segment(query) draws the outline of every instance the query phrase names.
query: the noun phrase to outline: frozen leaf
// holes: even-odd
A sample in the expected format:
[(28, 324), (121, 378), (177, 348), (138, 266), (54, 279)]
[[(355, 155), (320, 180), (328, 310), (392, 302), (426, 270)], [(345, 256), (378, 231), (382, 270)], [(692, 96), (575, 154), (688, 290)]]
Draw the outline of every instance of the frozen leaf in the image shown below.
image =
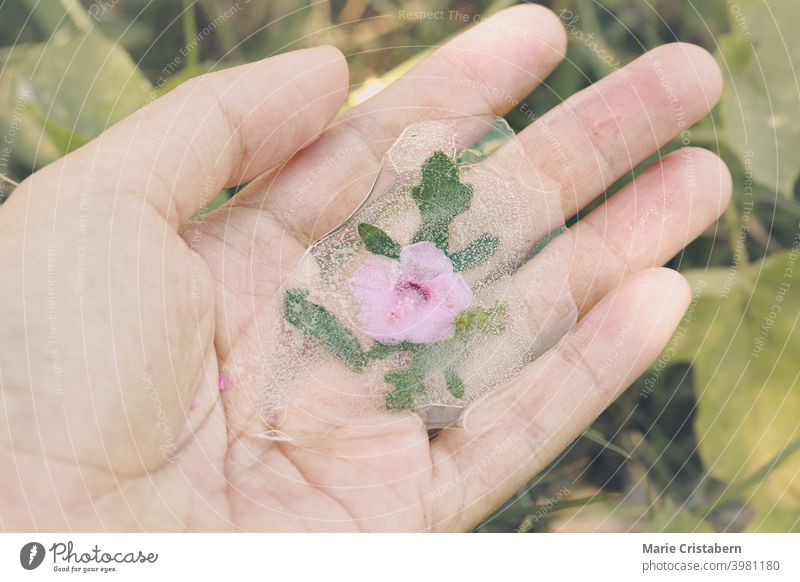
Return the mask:
[(426, 368), (421, 364), (424, 360), (415, 355), (409, 367), (389, 372), (384, 376), (385, 382), (394, 388), (386, 396), (386, 408), (391, 411), (409, 410), (415, 407), (415, 396), (425, 393), (425, 384)]
[(452, 367), (448, 367), (445, 371), (445, 380), (447, 389), (454, 398), (459, 399), (463, 398), (464, 395), (465, 387), (463, 380), (459, 377), (457, 371)]
[(368, 359), (354, 335), (340, 323), (338, 319), (325, 308), (312, 302), (307, 299), (308, 291), (293, 289), (287, 289), (284, 296), (284, 315), (286, 320), (306, 336), (315, 338), (329, 351), (348, 365), (353, 370), (360, 371), (367, 365)]
[(399, 259), (401, 249), (400, 245), (393, 241), (385, 231), (373, 225), (366, 223), (360, 223), (358, 226), (358, 233), (365, 245), (368, 251), (374, 254), (385, 256), (390, 258)]
[(453, 263), (455, 271), (463, 271), (475, 268), (488, 261), (495, 253), (499, 247), (500, 243), (499, 237), (486, 233), (471, 242), (461, 251), (449, 253), (449, 256)]
[(456, 330), (460, 333), (467, 333), (477, 331), (490, 334), (502, 333), (508, 314), (508, 305), (504, 303), (500, 303), (492, 307), (479, 307), (467, 310), (461, 313), (456, 320)]
[(412, 189), (412, 196), (421, 214), (421, 223), (411, 242), (430, 241), (447, 253), (449, 247), (449, 227), (456, 217), (469, 209), (473, 194), (472, 186), (461, 183), (457, 166), (453, 160), (441, 151), (436, 151), (423, 163), (421, 183)]
[(454, 398), (459, 399), (463, 398), (465, 389), (464, 381), (459, 377), (454, 365), (447, 365), (448, 360), (453, 358), (459, 349), (457, 342), (449, 341), (430, 345), (412, 344), (412, 360), (407, 367), (388, 372), (384, 378), (387, 384), (392, 386), (393, 390), (386, 395), (386, 405), (388, 410), (395, 411), (413, 409), (417, 406), (416, 398), (425, 394), (428, 388), (427, 384), (437, 374), (443, 374), (447, 390)]
[(378, 342), (375, 343), (366, 354), (368, 358), (375, 359), (384, 359), (394, 353), (406, 351), (415, 351), (415, 345), (407, 342), (403, 342), (396, 344), (389, 344)]

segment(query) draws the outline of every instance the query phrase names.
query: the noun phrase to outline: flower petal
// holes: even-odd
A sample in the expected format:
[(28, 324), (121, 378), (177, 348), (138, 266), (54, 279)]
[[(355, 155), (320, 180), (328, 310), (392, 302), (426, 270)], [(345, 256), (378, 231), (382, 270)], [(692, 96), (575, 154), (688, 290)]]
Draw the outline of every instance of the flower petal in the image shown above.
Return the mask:
[(403, 247), (400, 256), (401, 277), (418, 281), (424, 281), (432, 279), (442, 273), (453, 273), (453, 262), (433, 243), (427, 240)]
[(373, 302), (381, 298), (386, 298), (393, 290), (399, 277), (400, 267), (398, 261), (386, 257), (373, 255), (367, 258), (351, 278), (350, 285), (355, 296), (363, 302)]
[(451, 339), (455, 332), (455, 319), (460, 312), (469, 307), (473, 299), (473, 292), (461, 275), (453, 272), (453, 265), (449, 258), (431, 242), (423, 241), (403, 248), (399, 262), (385, 257), (371, 255), (351, 278), (351, 289), (360, 302), (360, 322), (363, 333), (383, 343), (398, 343), (403, 341), (425, 344)]
[(361, 331), (366, 335), (383, 343), (398, 343), (404, 340), (404, 327), (397, 322), (391, 319), (389, 315), (392, 307), (391, 300), (381, 302), (372, 302), (370, 303), (362, 302), (360, 317)]
[(450, 339), (455, 334), (455, 316), (447, 310), (433, 304), (427, 304), (419, 308), (414, 314), (414, 319), (408, 318), (403, 334), (406, 342), (427, 344)]
[(427, 283), (439, 307), (452, 313), (454, 318), (461, 312), (469, 307), (473, 300), (473, 292), (462, 276), (456, 273), (443, 273)]

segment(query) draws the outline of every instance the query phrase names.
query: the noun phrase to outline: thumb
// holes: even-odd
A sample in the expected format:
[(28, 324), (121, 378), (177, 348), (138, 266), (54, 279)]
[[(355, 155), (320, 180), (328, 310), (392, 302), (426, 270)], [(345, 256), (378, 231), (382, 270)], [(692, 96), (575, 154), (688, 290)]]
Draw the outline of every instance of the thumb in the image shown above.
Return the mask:
[[(348, 70), (343, 56), (335, 47), (323, 46), (293, 52), (201, 76), (187, 82), (126, 118), (86, 146), (38, 173), (58, 175), (61, 193), (80, 192), (79, 184), (88, 179), (116, 180), (118, 194), (140, 197), (157, 209), (176, 227), (190, 217), (222, 188), (249, 180), (284, 160), (318, 136), (338, 112), (348, 89)], [(69, 180), (79, 181), (70, 188)]]

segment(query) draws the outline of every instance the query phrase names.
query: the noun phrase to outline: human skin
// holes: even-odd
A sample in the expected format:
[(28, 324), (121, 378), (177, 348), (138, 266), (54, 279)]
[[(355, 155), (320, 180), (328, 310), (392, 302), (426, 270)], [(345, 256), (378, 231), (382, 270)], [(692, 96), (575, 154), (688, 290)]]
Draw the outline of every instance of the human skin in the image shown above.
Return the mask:
[[(487, 113), (504, 114), (541, 82), (564, 56), (567, 37), (557, 17), (539, 5), (511, 7), (455, 38), (377, 96), (337, 117), (349, 87), (345, 58), (332, 46), (301, 50), (194, 79), (117, 124), (91, 142), (26, 179), (0, 209), (0, 259), (5, 275), (0, 283), (0, 417), (0, 523), (4, 530), (107, 530), (436, 531), (469, 530), (545, 466), (576, 437), (659, 355), (691, 300), (686, 280), (661, 266), (716, 220), (728, 202), (732, 182), (723, 162), (706, 150), (689, 148), (664, 157), (571, 227), (570, 286), (581, 317), (558, 345), (500, 388), (473, 405), (466, 430), (444, 430), (432, 440), (413, 414), (382, 427), (331, 429), (310, 448), (253, 437), (256, 415), (247, 414), (254, 387), (230, 385), (219, 391), (218, 374), (229, 362), (257, 353), (263, 340), (252, 332), (279, 315), (279, 285), (310, 243), (346, 218), (359, 203), (383, 154), (406, 125), (423, 119)], [(518, 136), (534, 168), (558, 182), (564, 216), (573, 215), (634, 166), (708, 112), (720, 97), (721, 75), (712, 57), (696, 45), (672, 44), (655, 49), (544, 115)], [(252, 180), (252, 184), (198, 225), (189, 220), (220, 189)], [(520, 271), (515, 284), (524, 291), (532, 286)]]

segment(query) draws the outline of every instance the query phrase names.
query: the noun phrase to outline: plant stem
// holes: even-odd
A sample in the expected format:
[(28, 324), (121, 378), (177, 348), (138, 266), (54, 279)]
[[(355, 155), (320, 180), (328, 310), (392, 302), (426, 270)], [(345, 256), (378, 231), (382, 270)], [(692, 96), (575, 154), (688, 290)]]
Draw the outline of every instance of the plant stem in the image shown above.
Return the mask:
[(182, 15), (183, 34), (184, 38), (185, 48), (187, 52), (185, 69), (189, 71), (194, 71), (197, 67), (199, 63), (199, 48), (197, 40), (195, 38), (197, 28), (196, 23), (196, 17), (195, 0), (183, 0), (184, 9)]
[(741, 252), (737, 247), (740, 234), (740, 215), (735, 201), (732, 201), (725, 210), (725, 220), (729, 236), (729, 245), (734, 257), (739, 253), (739, 260), (737, 268), (746, 267), (750, 264), (749, 258), (747, 254), (746, 241), (746, 233), (741, 233), (743, 241)]
[(0, 180), (7, 183), (13, 185), (11, 186), (18, 187), (19, 183), (7, 176), (1, 173), (0, 174)]

